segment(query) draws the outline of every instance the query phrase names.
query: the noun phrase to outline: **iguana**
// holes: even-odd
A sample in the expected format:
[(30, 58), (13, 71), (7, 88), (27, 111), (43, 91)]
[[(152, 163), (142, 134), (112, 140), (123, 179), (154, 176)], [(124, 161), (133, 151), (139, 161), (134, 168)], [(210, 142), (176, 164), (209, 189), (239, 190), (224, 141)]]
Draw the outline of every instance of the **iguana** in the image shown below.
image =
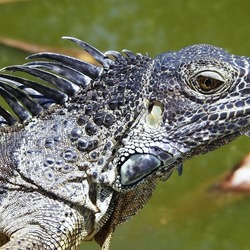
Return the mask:
[[(220, 147), (241, 135), (247, 133), (250, 128), (250, 79), (249, 68), (250, 58), (232, 55), (222, 49), (209, 45), (194, 45), (177, 51), (160, 54), (153, 59), (147, 55), (135, 54), (127, 50), (102, 52), (77, 38), (65, 37), (79, 45), (100, 64), (97, 66), (66, 55), (54, 53), (38, 53), (29, 57), (32, 61), (22, 65), (5, 67), (0, 76), (0, 94), (7, 105), (0, 107), (0, 153), (0, 243), (1, 249), (77, 249), (81, 241), (94, 240), (104, 249), (108, 249), (112, 235), (117, 225), (126, 221), (136, 214), (149, 200), (159, 180), (167, 180), (175, 168), (181, 173), (184, 160)], [(10, 71), (19, 71), (18, 76)], [(22, 76), (27, 73), (33, 77)]]

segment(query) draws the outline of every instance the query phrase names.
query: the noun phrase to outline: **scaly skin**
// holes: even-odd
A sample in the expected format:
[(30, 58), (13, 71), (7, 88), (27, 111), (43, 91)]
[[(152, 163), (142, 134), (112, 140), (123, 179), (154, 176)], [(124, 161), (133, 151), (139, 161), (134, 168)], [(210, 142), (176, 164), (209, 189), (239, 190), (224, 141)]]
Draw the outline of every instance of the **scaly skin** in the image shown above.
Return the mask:
[(185, 48), (177, 52), (170, 52), (159, 55), (155, 59), (126, 51), (122, 54), (111, 50), (104, 54), (82, 41), (72, 38), (68, 38), (78, 44), (100, 63), (99, 67), (62, 55), (50, 53), (42, 53), (31, 56), (35, 61), (24, 65), (8, 67), (4, 70), (26, 72), (47, 83), (35, 82), (7, 73), (0, 74), (0, 93), (12, 110), (11, 114), (3, 108), (0, 109), (1, 138), (0, 149), (0, 245), (2, 249), (77, 249), (81, 241), (95, 239), (104, 249), (108, 249), (111, 237), (116, 226), (134, 216), (147, 202), (154, 190), (158, 180), (166, 180), (176, 167), (180, 173), (182, 166), (182, 162), (188, 158), (208, 152), (225, 144), (248, 131), (250, 127), (250, 95), (249, 58), (230, 55), (222, 49), (207, 45), (196, 45)]

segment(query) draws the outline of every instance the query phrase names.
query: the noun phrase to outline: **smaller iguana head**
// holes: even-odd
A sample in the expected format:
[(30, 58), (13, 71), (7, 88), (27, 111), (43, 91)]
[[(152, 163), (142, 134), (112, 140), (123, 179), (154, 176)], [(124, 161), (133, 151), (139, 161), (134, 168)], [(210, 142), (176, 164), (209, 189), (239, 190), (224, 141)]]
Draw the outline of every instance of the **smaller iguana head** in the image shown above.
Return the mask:
[(182, 162), (189, 157), (207, 152), (225, 144), (249, 130), (250, 126), (250, 91), (249, 58), (230, 55), (222, 49), (207, 45), (195, 45), (183, 49), (178, 52), (169, 52), (156, 57), (146, 86), (145, 109), (122, 141), (124, 147), (117, 151), (120, 155), (118, 165), (118, 182), (120, 187), (127, 188), (140, 183), (149, 177), (155, 177), (165, 179), (169, 177), (174, 167), (181, 169)]

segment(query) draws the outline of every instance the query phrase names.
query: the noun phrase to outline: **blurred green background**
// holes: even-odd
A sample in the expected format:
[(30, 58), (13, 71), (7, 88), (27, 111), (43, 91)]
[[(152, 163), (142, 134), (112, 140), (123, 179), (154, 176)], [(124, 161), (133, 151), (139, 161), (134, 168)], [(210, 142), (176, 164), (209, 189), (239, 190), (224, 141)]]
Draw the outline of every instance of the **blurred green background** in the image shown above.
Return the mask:
[[(63, 35), (74, 36), (86, 41), (103, 51), (110, 50), (120, 50), (125, 48), (135, 52), (148, 53), (153, 57), (162, 52), (170, 50), (176, 50), (189, 45), (199, 43), (207, 43), (222, 47), (235, 54), (250, 56), (250, 0), (218, 0), (214, 1), (194, 0), (170, 0), (166, 1), (148, 0), (105, 0), (54, 0), (6, 1), (0, 0), (0, 36), (45, 46), (60, 48), (76, 48), (71, 42), (60, 39)], [(225, 250), (245, 250), (250, 249), (250, 240), (249, 236), (250, 224), (250, 198), (246, 195), (231, 193), (224, 193), (213, 190), (213, 186), (220, 182), (228, 171), (250, 150), (249, 138), (243, 137), (221, 149), (185, 162), (183, 176), (179, 177), (176, 173), (165, 183), (160, 183), (153, 197), (140, 214), (125, 224), (117, 228), (111, 246), (111, 250), (118, 249), (155, 250), (171, 249)], [(0, 44), (0, 67), (23, 62), (28, 53)], [(95, 250), (100, 249), (94, 242), (82, 243), (81, 249)]]

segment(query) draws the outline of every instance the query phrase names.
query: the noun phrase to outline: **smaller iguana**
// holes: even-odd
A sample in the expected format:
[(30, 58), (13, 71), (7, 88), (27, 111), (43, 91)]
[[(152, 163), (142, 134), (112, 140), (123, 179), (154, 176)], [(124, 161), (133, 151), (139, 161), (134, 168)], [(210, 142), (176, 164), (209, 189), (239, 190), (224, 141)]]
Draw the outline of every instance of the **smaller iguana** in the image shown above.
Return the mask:
[[(1, 249), (76, 249), (81, 241), (95, 239), (104, 249), (108, 249), (112, 234), (116, 226), (134, 216), (147, 202), (154, 190), (158, 180), (166, 180), (176, 167), (180, 173), (184, 160), (220, 147), (250, 130), (250, 58), (231, 55), (222, 49), (207, 45), (194, 45), (178, 51), (161, 54), (154, 59), (125, 50), (121, 53), (114, 51), (101, 52), (84, 42), (74, 38), (65, 37), (79, 45), (99, 62), (99, 67), (65, 55), (50, 53), (40, 53), (28, 57), (36, 60), (23, 65), (6, 67), (0, 75), (0, 94), (12, 111), (7, 111), (4, 105), (0, 107), (0, 243)], [(19, 71), (34, 76), (31, 80), (5, 72), (6, 71)]]

